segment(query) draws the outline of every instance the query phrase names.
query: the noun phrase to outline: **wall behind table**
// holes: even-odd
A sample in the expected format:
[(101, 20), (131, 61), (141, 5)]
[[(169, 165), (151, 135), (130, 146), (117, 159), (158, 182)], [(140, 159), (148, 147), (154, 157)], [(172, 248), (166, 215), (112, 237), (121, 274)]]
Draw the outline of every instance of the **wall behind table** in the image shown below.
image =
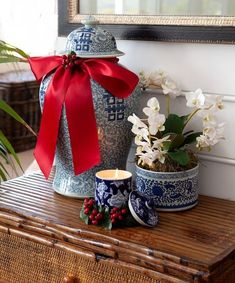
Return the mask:
[[(3, 40), (22, 49), (31, 56), (38, 56), (42, 55), (53, 54), (55, 49), (55, 44), (57, 36), (57, 22), (58, 18), (57, 11), (57, 0), (19, 0), (6, 0), (8, 1), (0, 0), (0, 40)], [(0, 73), (14, 70), (29, 69), (28, 64), (0, 64)]]
[[(235, 70), (234, 66), (235, 60), (235, 45), (186, 44), (133, 41), (117, 41), (118, 48), (124, 51), (126, 55), (120, 58), (120, 62), (137, 73), (141, 70), (152, 71), (159, 69), (167, 71), (171, 77), (181, 85), (183, 90), (190, 91), (200, 87), (206, 93), (220, 94), (225, 96), (225, 109), (221, 115), (221, 120), (226, 121), (225, 135), (226, 139), (214, 148), (213, 151), (201, 157), (203, 166), (201, 166), (201, 193), (229, 199), (235, 200), (235, 135), (234, 131), (235, 113)], [(5, 40), (23, 49), (31, 55), (43, 55), (52, 54), (54, 50), (60, 51), (64, 49), (65, 42), (65, 38), (57, 38), (57, 1), (37, 0), (32, 1), (28, 0), (9, 0), (7, 1), (1, 1), (0, 18), (0, 39)], [(183, 111), (185, 103), (182, 98), (178, 98), (173, 105), (173, 110), (179, 110)], [(140, 102), (139, 108), (141, 110), (147, 99), (153, 94), (144, 93)], [(11, 67), (0, 65), (0, 72), (4, 72)], [(161, 95), (155, 94), (161, 100), (163, 99)]]
[[(167, 72), (172, 78), (178, 82), (184, 91), (193, 91), (198, 88), (202, 88), (204, 93), (213, 94), (218, 94), (224, 96), (224, 101), (225, 109), (219, 113), (220, 120), (226, 122), (225, 131), (225, 140), (214, 147), (211, 152), (204, 152), (200, 154), (201, 163), (200, 174), (200, 186), (201, 194), (209, 195), (227, 199), (235, 200), (235, 132), (234, 128), (235, 120), (235, 45), (209, 44), (173, 43), (167, 43), (136, 41), (117, 41), (118, 48), (127, 54), (120, 58), (120, 63), (136, 72), (143, 70), (149, 72), (161, 69)], [(165, 100), (161, 93), (154, 92), (146, 92), (141, 96), (139, 107), (137, 114), (142, 116), (142, 109), (146, 102), (151, 96), (156, 95), (161, 103), (162, 109), (164, 109)], [(189, 110), (185, 105), (185, 101), (183, 97), (179, 97), (172, 104), (172, 111), (184, 114)], [(59, 38), (57, 42), (57, 49), (62, 51), (65, 43), (65, 38)], [(133, 148), (132, 153), (129, 157), (128, 168), (133, 170)], [(200, 125), (200, 121), (195, 119), (193, 122), (198, 128)]]

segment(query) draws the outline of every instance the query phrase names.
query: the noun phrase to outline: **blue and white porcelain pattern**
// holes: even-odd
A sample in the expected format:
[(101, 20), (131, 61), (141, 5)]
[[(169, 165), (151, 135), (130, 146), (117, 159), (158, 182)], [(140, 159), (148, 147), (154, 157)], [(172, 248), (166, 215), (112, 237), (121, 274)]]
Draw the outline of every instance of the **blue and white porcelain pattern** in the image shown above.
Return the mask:
[(97, 58), (115, 57), (124, 55), (124, 53), (117, 49), (116, 41), (113, 35), (107, 31), (101, 29), (95, 25), (97, 22), (88, 20), (84, 21), (85, 26), (79, 28), (73, 31), (68, 35), (66, 47), (66, 51), (70, 51), (72, 50), (76, 52), (77, 56), (84, 58)]
[(129, 196), (129, 198), (128, 205), (131, 213), (135, 220), (140, 224), (145, 226), (152, 227), (156, 226), (158, 222), (158, 215), (154, 206), (154, 205), (151, 200), (139, 192), (137, 191), (132, 191)]
[[(140, 92), (140, 88), (137, 88), (129, 98), (125, 99), (119, 99), (113, 96), (99, 85), (95, 81), (91, 80), (91, 86), (97, 126), (98, 132), (101, 157), (101, 164), (92, 168), (79, 176), (75, 176), (74, 174), (70, 141), (65, 109), (63, 109), (60, 124), (59, 135), (57, 143), (56, 156), (55, 164), (56, 168), (53, 186), (55, 191), (66, 196), (74, 197), (78, 198), (93, 197), (95, 190), (95, 172), (105, 169), (125, 169), (127, 158), (131, 142), (131, 126), (126, 118), (133, 113), (136, 106)], [(68, 37), (66, 47), (66, 53), (73, 51), (79, 56), (85, 58), (90, 58), (95, 57), (97, 58), (114, 57), (125, 54), (116, 48), (116, 42), (113, 36), (108, 32), (96, 27), (94, 19), (89, 19), (85, 22), (85, 26), (75, 30)], [(39, 94), (41, 107), (43, 108), (45, 94), (53, 74), (44, 78), (40, 86)], [(85, 132), (82, 138), (87, 138)]]
[(104, 180), (97, 177), (96, 178), (96, 185), (95, 196), (96, 204), (99, 206), (103, 206), (111, 208), (116, 207), (120, 207), (125, 204), (127, 204), (129, 195), (131, 191), (131, 177), (123, 180)]
[[(132, 137), (130, 124), (127, 120), (127, 117), (133, 113), (138, 101), (138, 97), (140, 97), (140, 88), (137, 87), (133, 94), (126, 99), (119, 99), (114, 97), (99, 85), (95, 81), (91, 80), (92, 93), (99, 139), (101, 158), (101, 164), (92, 168), (84, 173), (77, 176), (74, 175), (71, 150), (69, 133), (68, 128), (65, 110), (63, 109), (60, 125), (56, 154), (56, 169), (53, 184), (54, 191), (66, 196), (78, 198), (93, 197), (95, 190), (95, 173), (104, 169), (112, 169), (116, 168), (121, 169), (125, 169), (126, 165), (126, 161), (130, 146)], [(46, 91), (53, 74), (44, 79), (40, 86), (39, 94), (41, 107), (43, 107), (43, 104)]]
[(178, 172), (157, 172), (146, 170), (136, 166), (136, 189), (145, 195), (153, 199), (157, 210), (162, 211), (176, 211), (185, 210), (193, 207), (197, 204), (198, 200), (198, 193), (199, 189), (198, 180), (199, 167), (198, 165), (192, 169), (184, 171)]

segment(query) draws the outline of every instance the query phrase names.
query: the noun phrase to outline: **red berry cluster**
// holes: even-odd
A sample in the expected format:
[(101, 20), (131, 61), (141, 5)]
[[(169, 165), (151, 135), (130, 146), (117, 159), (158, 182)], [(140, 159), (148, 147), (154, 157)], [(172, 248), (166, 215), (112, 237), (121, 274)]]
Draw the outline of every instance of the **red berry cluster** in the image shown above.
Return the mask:
[(79, 63), (78, 61), (78, 57), (77, 57), (75, 52), (73, 51), (68, 55), (63, 55), (62, 57), (63, 59), (62, 64), (64, 68), (71, 67), (72, 67), (78, 64)]
[(95, 225), (99, 225), (102, 220), (104, 217), (104, 216), (103, 212), (99, 212), (96, 207), (95, 204), (95, 200), (93, 199), (86, 198), (84, 201), (84, 214), (89, 215), (89, 219), (92, 224)]
[(121, 208), (115, 207), (111, 209), (110, 213), (110, 217), (112, 224), (116, 224), (121, 222), (123, 220), (127, 213), (127, 209), (125, 208)]

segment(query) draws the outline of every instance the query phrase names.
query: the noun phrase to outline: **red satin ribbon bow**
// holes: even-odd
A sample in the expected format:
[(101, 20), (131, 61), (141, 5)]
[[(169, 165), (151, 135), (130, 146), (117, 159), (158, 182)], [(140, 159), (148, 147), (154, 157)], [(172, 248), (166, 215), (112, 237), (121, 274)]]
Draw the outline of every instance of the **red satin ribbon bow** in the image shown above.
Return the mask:
[(45, 98), (42, 118), (36, 146), (34, 153), (36, 159), (45, 177), (48, 178), (52, 167), (56, 148), (59, 126), (63, 104), (65, 107), (71, 145), (75, 175), (79, 174), (87, 170), (100, 163), (100, 157), (98, 137), (95, 115), (93, 106), (92, 93), (90, 82), (91, 77), (105, 89), (113, 95), (119, 98), (126, 98), (132, 93), (138, 82), (138, 77), (133, 73), (117, 64), (118, 59), (114, 58), (110, 59), (85, 59), (77, 58), (75, 66), (66, 68), (63, 64), (64, 60), (62, 56), (50, 56), (48, 57), (32, 57), (28, 59), (32, 70), (37, 80), (40, 81), (46, 75), (54, 70), (55, 72), (47, 89)]

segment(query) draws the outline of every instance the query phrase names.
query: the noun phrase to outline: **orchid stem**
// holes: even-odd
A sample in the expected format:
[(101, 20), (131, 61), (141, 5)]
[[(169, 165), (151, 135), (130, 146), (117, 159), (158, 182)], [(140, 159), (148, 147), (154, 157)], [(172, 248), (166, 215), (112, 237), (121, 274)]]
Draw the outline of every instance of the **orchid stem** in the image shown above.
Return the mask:
[(196, 113), (200, 110), (202, 109), (199, 108), (197, 109), (195, 109), (189, 116), (184, 125), (184, 129), (186, 126)]
[(170, 112), (170, 96), (168, 95), (166, 95), (166, 104), (167, 116), (169, 116)]

